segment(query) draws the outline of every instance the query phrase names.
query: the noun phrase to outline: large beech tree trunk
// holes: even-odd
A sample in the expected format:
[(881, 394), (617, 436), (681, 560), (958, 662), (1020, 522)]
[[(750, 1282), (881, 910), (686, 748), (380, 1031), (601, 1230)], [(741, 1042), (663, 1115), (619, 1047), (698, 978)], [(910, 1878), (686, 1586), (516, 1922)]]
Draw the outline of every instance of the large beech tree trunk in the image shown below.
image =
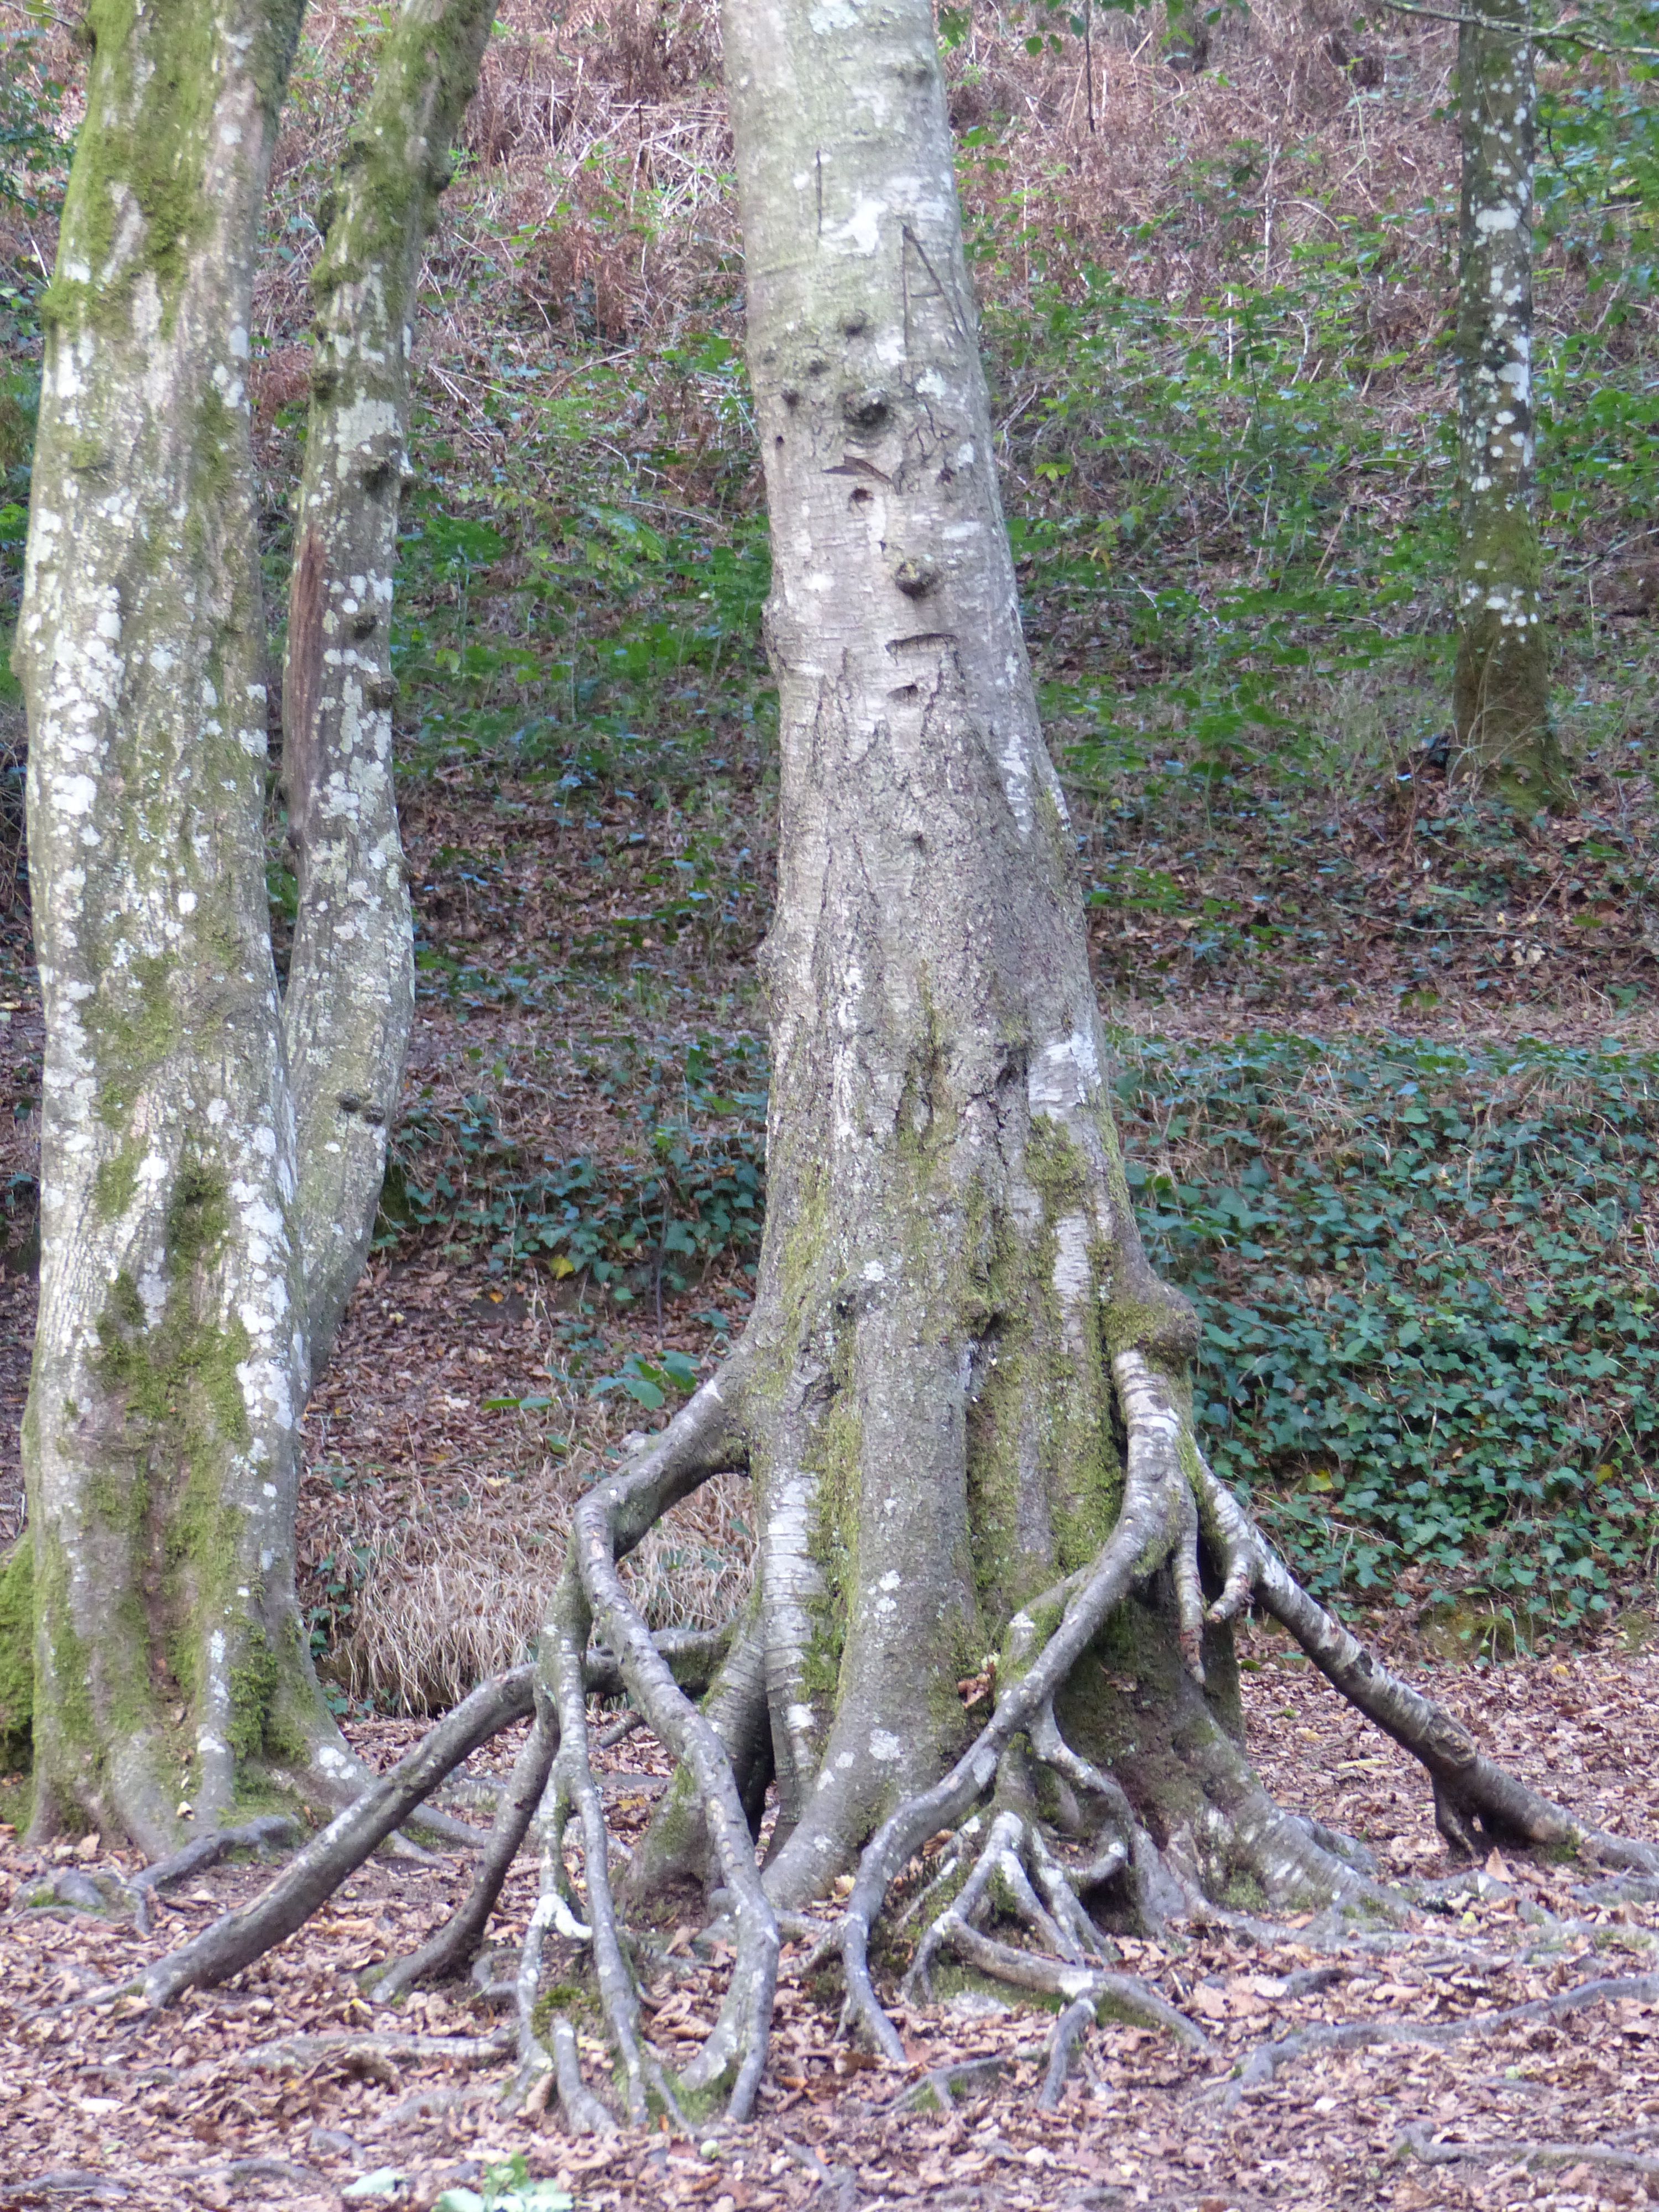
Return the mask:
[(308, 1366), (294, 1146), (269, 934), (264, 872), (265, 690), (245, 384), (253, 251), (277, 112), (298, 27), (300, 0), (179, 0), (145, 12), (98, 0), (88, 19), (96, 42), (52, 289), (17, 664), (29, 712), (28, 839), (45, 1024), (40, 1310), (24, 1440), (35, 1585), (35, 1832), (89, 1820), (155, 1851), (175, 1837), (181, 1800), (208, 1820), (229, 1808), (240, 1772), (343, 1759), (316, 1691), (292, 1585), (298, 1430)]
[(1526, 813), (1562, 803), (1569, 791), (1549, 712), (1547, 657), (1540, 600), (1540, 554), (1534, 513), (1531, 234), (1536, 102), (1534, 62), (1525, 0), (1499, 0), (1481, 18), (1460, 26), (1458, 64), (1462, 158), (1457, 337), (1462, 532), (1457, 587), (1457, 651), (1454, 682), (1454, 718), (1462, 766)]
[[(778, 913), (764, 957), (773, 1042), (767, 1232), (747, 1349), (750, 1464), (758, 1494), (765, 1684), (779, 1786), (781, 1838), (766, 1885), (783, 1902), (818, 1895), (893, 1801), (948, 1766), (966, 1725), (955, 1684), (1003, 1645), (1015, 1609), (1099, 1552), (1123, 1502), (1122, 1440), (1111, 1365), (1128, 1352), (1178, 1381), (1194, 1340), (1190, 1310), (1154, 1277), (1143, 1255), (1121, 1169), (1065, 805), (1040, 732), (1004, 525), (930, 9), (916, 0), (878, 13), (727, 0), (725, 55), (745, 233), (750, 367), (775, 533), (768, 640), (781, 684), (781, 807)], [(1124, 1613), (1115, 1678), (1126, 1684), (1179, 1656), (1171, 1613), (1155, 1601)], [(1193, 1820), (1200, 1792), (1163, 1774), (1155, 1817), (1168, 1832)]]
[(315, 1371), (320, 1371), (367, 1254), (384, 1175), (387, 1127), (398, 1097), (413, 1005), (412, 924), (393, 791), (390, 632), (399, 499), (406, 471), (409, 353), (421, 252), (449, 173), (449, 147), (474, 89), (495, 0), (408, 0), (382, 43), (370, 102), (352, 130), (313, 283), (318, 346), (296, 526), (283, 696), (283, 789), (299, 882), (299, 905), (284, 1006), (284, 1024), (299, 1139), (300, 1212)]

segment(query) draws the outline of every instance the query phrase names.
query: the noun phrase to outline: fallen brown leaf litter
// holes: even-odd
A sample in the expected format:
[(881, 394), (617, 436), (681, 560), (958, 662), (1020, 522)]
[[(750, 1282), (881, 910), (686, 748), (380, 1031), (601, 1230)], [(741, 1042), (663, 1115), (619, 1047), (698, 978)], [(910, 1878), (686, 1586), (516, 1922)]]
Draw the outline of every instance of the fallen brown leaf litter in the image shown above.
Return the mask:
[[(838, 1988), (787, 1946), (762, 2117), (753, 2125), (572, 2138), (555, 2106), (514, 2117), (499, 2102), (514, 2066), (501, 2012), (471, 1979), (379, 2007), (357, 1987), (362, 1969), (414, 1946), (463, 1893), (468, 1871), (456, 1856), (377, 1856), (295, 1938), (229, 1984), (153, 2014), (134, 1996), (79, 2007), (70, 2001), (132, 1974), (264, 1883), (252, 1863), (203, 1869), (158, 1899), (151, 1933), (83, 1911), (23, 1907), (46, 1881), (90, 1899), (137, 1865), (63, 1845), (47, 1861), (5, 1839), (3, 1882), (0, 2204), (331, 2208), (380, 2201), (419, 2209), (520, 2154), (587, 2209), (701, 2205), (711, 2212), (878, 2212), (882, 2205), (1168, 2208), (1168, 2212), (1255, 2212), (1264, 2207), (1618, 2207), (1659, 2201), (1659, 1887), (1498, 1854), (1473, 1869), (1447, 1858), (1416, 1766), (1341, 1706), (1280, 1640), (1252, 1629), (1242, 1640), (1250, 1750), (1271, 1791), (1366, 1838), (1388, 1871), (1425, 1883), (1425, 1904), (1403, 1931), (1360, 1929), (1337, 1952), (1293, 1922), (1252, 1936), (1218, 1924), (1165, 1944), (1117, 1938), (1120, 1966), (1147, 1980), (1203, 2033), (1207, 2053), (1114, 2021), (1085, 2028), (1056, 2111), (1038, 2108), (1055, 2022), (964, 1984), (932, 2004), (894, 2008), (908, 2063), (893, 2069), (836, 2041)], [(1583, 1815), (1629, 1834), (1653, 1833), (1659, 1795), (1659, 1655), (1608, 1646), (1478, 1671), (1415, 1662), (1492, 1749)], [(645, 1993), (648, 2033), (666, 2056), (702, 2037), (718, 2006), (723, 1956), (690, 1925), (672, 1932), (666, 1964)], [(604, 1756), (606, 1808), (624, 1844), (644, 1828), (667, 1773), (653, 1739), (635, 1729)], [(528, 1863), (512, 1876), (491, 1934), (500, 1960), (514, 1960), (536, 1887)], [(383, 1770), (418, 1739), (419, 1723), (354, 1724), (358, 1748)], [(519, 1747), (515, 1729), (473, 1758), (467, 1774), (487, 1791)], [(605, 2086), (609, 2063), (598, 2037), (578, 2040), (590, 2087)], [(568, 1979), (577, 1954), (550, 1949), (547, 1981)], [(396, 2196), (347, 2195), (366, 2176), (389, 2190)]]

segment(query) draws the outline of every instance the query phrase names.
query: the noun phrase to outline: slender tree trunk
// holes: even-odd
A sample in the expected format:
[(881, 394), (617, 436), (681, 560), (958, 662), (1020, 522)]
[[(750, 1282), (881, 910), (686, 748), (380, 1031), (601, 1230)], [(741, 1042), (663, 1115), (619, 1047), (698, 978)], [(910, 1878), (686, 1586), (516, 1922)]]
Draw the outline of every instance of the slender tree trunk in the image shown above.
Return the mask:
[(245, 379), (256, 228), (301, 0), (178, 0), (144, 12), (97, 0), (87, 19), (96, 42), (52, 284), (17, 664), (30, 714), (28, 830), (45, 1024), (40, 1311), (23, 1443), (34, 1555), (36, 1833), (90, 1822), (155, 1851), (174, 1840), (183, 1803), (214, 1821), (264, 1769), (296, 1773), (345, 1757), (317, 1692), (293, 1587), (297, 1427), (309, 1366), (295, 1199), (294, 1127), (283, 1060), (264, 885), (265, 700)]
[(299, 881), (299, 906), (283, 1014), (298, 1134), (300, 1214), (315, 1372), (320, 1371), (367, 1254), (384, 1174), (387, 1126), (398, 1097), (413, 1004), (412, 923), (393, 791), (390, 636), (398, 503), (407, 465), (408, 357), (421, 253), (449, 171), (449, 147), (473, 91), (495, 11), (494, 0), (407, 0), (382, 46), (370, 103), (353, 129), (313, 289), (318, 307), (318, 348), (296, 527), (283, 697), (283, 787)]
[[(1144, 1260), (1121, 1169), (1065, 805), (1039, 726), (1003, 521), (929, 6), (912, 0), (876, 15), (728, 0), (724, 44), (746, 241), (750, 362), (775, 528), (768, 640), (781, 684), (781, 806), (778, 913), (763, 959), (773, 1011), (768, 1224), (748, 1347), (750, 1464), (758, 1492), (767, 1693), (780, 1790), (780, 1838), (767, 1887), (782, 1902), (817, 1895), (897, 1795), (927, 1784), (954, 1757), (966, 1724), (954, 1685), (1002, 1647), (1016, 1608), (1096, 1554), (1117, 1521), (1125, 1480), (1112, 1362), (1127, 1352), (1178, 1380), (1194, 1339), (1190, 1312)], [(1162, 1673), (1178, 1651), (1170, 1606), (1157, 1598), (1121, 1615), (1115, 1681)], [(1198, 1794), (1163, 1763), (1164, 1828), (1188, 1823)], [(1211, 1675), (1215, 1713), (1228, 1717), (1226, 1668)], [(1200, 1697), (1199, 1735), (1222, 1740)]]
[(1459, 32), (1459, 82), (1462, 144), (1458, 344), (1462, 517), (1454, 712), (1461, 766), (1528, 814), (1568, 797), (1565, 773), (1549, 714), (1547, 657), (1540, 603), (1540, 556), (1534, 512), (1531, 234), (1536, 98), (1527, 0), (1498, 0), (1483, 22), (1464, 21)]

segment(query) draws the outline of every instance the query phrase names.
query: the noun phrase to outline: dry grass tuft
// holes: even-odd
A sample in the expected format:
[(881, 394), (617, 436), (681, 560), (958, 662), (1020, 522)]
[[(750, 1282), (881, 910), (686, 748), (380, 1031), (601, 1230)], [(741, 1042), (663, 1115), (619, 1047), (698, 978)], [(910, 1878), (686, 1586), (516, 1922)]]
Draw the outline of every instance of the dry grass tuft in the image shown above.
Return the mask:
[[(366, 1576), (356, 1595), (349, 1633), (333, 1651), (326, 1671), (352, 1694), (386, 1710), (419, 1713), (447, 1708), (483, 1676), (520, 1662), (533, 1647), (559, 1577), (572, 1510), (586, 1484), (582, 1467), (545, 1458), (537, 1472), (459, 1510), (418, 1484), (404, 1496), (405, 1513), (390, 1532), (371, 1497), (348, 1492), (313, 1522), (310, 1541), (340, 1558), (365, 1553)], [(749, 1585), (753, 1549), (747, 1481), (732, 1474), (717, 1480), (664, 1517), (627, 1563), (623, 1572), (635, 1602), (653, 1626), (717, 1627), (738, 1608)], [(586, 1454), (586, 1480), (597, 1471)]]

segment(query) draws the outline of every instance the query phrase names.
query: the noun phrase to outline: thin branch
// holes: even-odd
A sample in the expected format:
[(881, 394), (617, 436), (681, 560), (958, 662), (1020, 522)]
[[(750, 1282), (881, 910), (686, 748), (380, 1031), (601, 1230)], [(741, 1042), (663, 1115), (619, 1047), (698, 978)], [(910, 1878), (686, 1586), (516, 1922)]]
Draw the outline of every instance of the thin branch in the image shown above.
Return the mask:
[(1403, 12), (1462, 27), (1476, 27), (1498, 34), (1542, 43), (1565, 43), (1601, 55), (1659, 61), (1659, 48), (1607, 40), (1573, 22), (1554, 26), (1533, 26), (1474, 12), (1446, 10), (1424, 4), (1422, 0), (1382, 0), (1382, 4), (1396, 12)]

